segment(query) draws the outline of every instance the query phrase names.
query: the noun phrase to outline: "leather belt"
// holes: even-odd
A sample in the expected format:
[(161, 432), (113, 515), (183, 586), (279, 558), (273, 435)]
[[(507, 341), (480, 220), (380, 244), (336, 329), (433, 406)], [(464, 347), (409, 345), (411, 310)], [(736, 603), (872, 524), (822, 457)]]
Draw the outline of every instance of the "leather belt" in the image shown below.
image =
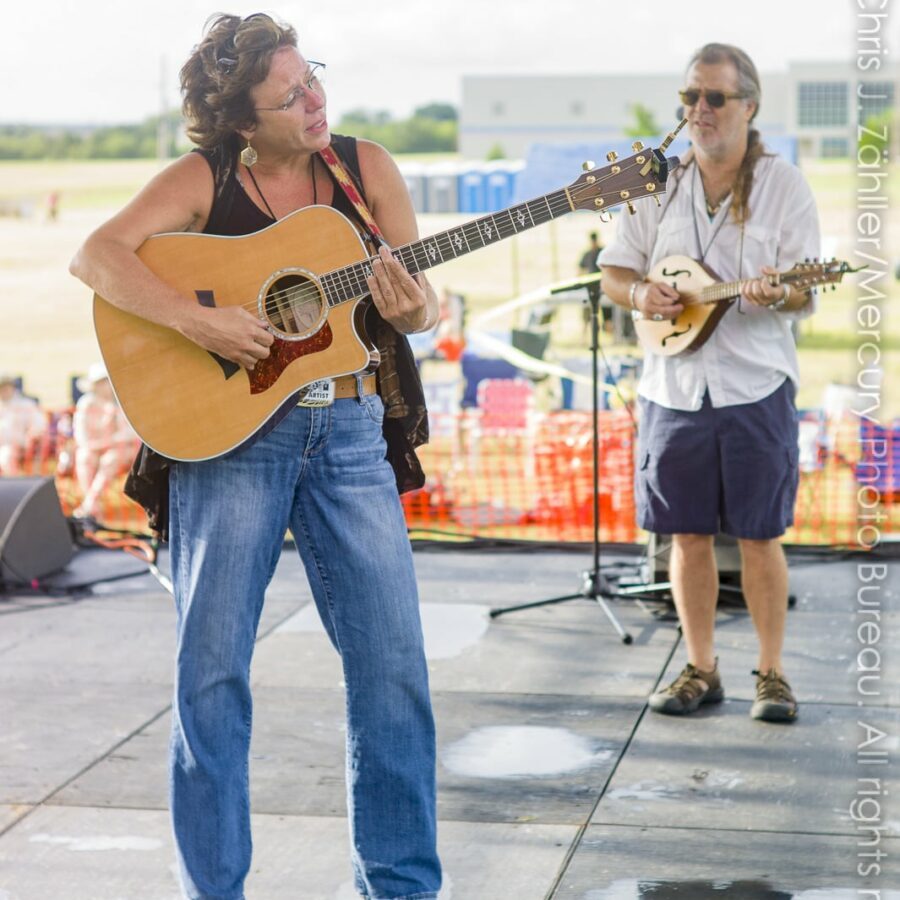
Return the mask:
[(361, 395), (357, 389), (357, 375), (347, 375), (339, 377), (334, 381), (335, 391), (334, 395), (336, 399), (354, 398), (358, 396), (373, 395), (376, 391), (376, 376), (373, 374), (363, 376)]

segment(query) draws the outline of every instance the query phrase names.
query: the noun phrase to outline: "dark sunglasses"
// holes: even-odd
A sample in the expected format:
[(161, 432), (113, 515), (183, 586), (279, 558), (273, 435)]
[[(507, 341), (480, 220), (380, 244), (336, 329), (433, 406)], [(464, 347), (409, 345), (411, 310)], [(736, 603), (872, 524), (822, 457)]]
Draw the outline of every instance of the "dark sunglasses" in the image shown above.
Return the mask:
[(692, 106), (696, 105), (702, 95), (710, 107), (718, 109), (723, 107), (727, 100), (736, 99), (745, 99), (747, 94), (740, 92), (725, 92), (718, 90), (692, 89), (679, 90), (679, 96), (682, 102), (686, 106)]

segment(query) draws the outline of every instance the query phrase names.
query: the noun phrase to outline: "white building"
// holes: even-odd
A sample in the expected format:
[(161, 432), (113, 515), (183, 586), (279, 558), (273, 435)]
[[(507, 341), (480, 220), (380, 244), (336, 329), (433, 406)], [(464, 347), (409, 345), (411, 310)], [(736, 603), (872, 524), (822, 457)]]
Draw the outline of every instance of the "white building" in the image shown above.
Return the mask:
[[(663, 133), (677, 123), (678, 90), (684, 86), (682, 74), (664, 75), (556, 75), (464, 76), (459, 130), (461, 155), (471, 159), (482, 159), (499, 149), (508, 158), (524, 157), (532, 142), (570, 143), (620, 139), (624, 129), (635, 125), (634, 104), (648, 108)], [(860, 73), (853, 64), (845, 63), (791, 63), (786, 73), (761, 73), (762, 97), (757, 124), (763, 135), (779, 134), (797, 137), (800, 156), (847, 156), (855, 144), (856, 113), (864, 121), (872, 114), (894, 107), (900, 95), (900, 65)]]

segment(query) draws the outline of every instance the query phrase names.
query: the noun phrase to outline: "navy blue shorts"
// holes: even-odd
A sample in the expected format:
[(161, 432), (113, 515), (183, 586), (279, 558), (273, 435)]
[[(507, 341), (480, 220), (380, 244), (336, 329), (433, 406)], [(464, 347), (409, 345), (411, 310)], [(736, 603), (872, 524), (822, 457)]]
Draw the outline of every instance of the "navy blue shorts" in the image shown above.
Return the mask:
[(798, 437), (793, 383), (788, 378), (777, 390), (759, 402), (713, 409), (707, 392), (700, 411), (671, 410), (642, 398), (636, 488), (638, 525), (643, 529), (660, 534), (727, 534), (737, 538), (770, 539), (779, 537), (792, 524), (798, 481)]

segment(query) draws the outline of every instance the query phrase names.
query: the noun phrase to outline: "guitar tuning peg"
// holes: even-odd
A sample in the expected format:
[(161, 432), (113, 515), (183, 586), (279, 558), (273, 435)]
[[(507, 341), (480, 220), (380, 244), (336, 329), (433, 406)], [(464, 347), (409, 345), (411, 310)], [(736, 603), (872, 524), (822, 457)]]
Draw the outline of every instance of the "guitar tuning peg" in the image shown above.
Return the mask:
[(606, 157), (609, 162), (613, 162), (617, 160), (618, 156), (616, 151), (612, 150), (607, 153)]
[(591, 171), (595, 166), (595, 162), (588, 160), (582, 163), (582, 169), (585, 171)]
[(629, 214), (633, 215), (637, 212), (631, 201), (627, 201), (626, 204)]

